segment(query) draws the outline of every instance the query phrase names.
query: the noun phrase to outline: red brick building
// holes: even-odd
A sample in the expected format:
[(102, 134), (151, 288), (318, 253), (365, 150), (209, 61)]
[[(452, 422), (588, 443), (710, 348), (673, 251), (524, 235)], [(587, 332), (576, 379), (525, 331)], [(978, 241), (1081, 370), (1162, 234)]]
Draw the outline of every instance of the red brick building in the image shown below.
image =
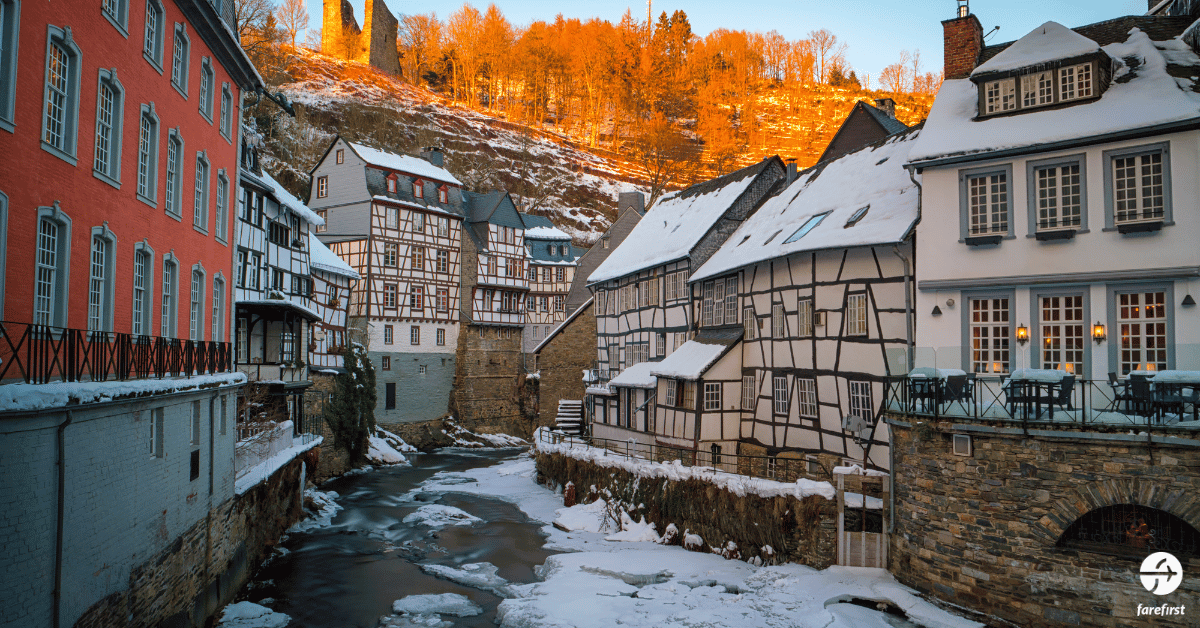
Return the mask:
[(244, 90), (261, 90), (262, 81), (233, 35), (233, 0), (70, 0), (65, 3), (0, 0), (0, 229), (0, 320), (125, 334), (228, 342), (234, 207), (237, 191), (240, 104)]

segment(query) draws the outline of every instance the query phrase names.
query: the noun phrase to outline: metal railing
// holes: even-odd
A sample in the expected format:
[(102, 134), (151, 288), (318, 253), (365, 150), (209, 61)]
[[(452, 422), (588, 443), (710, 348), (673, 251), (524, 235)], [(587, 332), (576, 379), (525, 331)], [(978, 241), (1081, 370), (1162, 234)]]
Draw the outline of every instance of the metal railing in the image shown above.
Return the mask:
[(751, 477), (793, 483), (800, 478), (828, 480), (830, 476), (829, 470), (822, 467), (810, 470), (810, 465), (820, 465), (815, 461), (805, 459), (747, 455), (723, 452), (719, 450), (702, 450), (656, 444), (649, 444), (631, 440), (626, 441), (600, 438), (585, 438), (547, 430), (539, 430), (538, 435), (539, 442), (555, 445), (566, 445), (573, 447), (604, 449), (604, 455), (657, 462), (667, 462), (678, 461), (682, 466), (704, 468)]
[(84, 330), (15, 322), (0, 322), (0, 382), (21, 380), (26, 383), (41, 384), (57, 381), (74, 382), (143, 379), (230, 372), (231, 368), (230, 343), (198, 341), (110, 332)]
[(1169, 386), (1135, 388), (1123, 381), (1114, 385), (1106, 380), (1075, 380), (1069, 384), (1026, 380), (968, 379), (965, 384), (951, 385), (948, 379), (897, 377), (886, 380), (881, 412), (895, 415), (937, 419), (1014, 422), (1022, 424), (1058, 425), (1094, 429), (1117, 429), (1135, 426), (1146, 428), (1194, 428), (1200, 431), (1200, 399), (1182, 395), (1183, 391)]

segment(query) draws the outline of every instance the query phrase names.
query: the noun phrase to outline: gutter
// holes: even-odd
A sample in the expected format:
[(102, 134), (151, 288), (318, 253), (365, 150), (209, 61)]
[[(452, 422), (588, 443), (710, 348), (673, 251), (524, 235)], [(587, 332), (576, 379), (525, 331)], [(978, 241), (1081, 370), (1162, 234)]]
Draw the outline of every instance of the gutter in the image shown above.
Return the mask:
[(62, 568), (64, 556), (63, 543), (65, 520), (64, 508), (65, 498), (65, 430), (73, 422), (73, 411), (68, 409), (66, 413), (67, 419), (57, 426), (57, 497), (55, 554), (54, 573), (54, 586), (52, 594), (52, 628), (59, 628), (61, 624), (60, 609), (62, 597)]

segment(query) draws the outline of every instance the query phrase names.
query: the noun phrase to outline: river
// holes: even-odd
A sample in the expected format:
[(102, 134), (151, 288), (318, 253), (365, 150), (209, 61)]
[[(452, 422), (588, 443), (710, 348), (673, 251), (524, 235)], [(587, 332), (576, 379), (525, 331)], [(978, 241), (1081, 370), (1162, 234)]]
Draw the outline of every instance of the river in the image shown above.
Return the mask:
[[(456, 627), (493, 627), (499, 597), (489, 592), (453, 583), (424, 573), (417, 564), (440, 564), (458, 567), (465, 563), (490, 563), (498, 568), (498, 576), (519, 584), (536, 580), (532, 567), (542, 564), (553, 552), (545, 550), (541, 525), (532, 521), (513, 504), (477, 495), (414, 492), (436, 472), (454, 473), (491, 465), (520, 455), (517, 450), (480, 452), (468, 451), (410, 455), (411, 466), (393, 466), (333, 480), (321, 486), (321, 490), (338, 492), (341, 509), (328, 526), (289, 534), (280, 546), (287, 552), (268, 561), (248, 586), (246, 599), (257, 602), (269, 597), (266, 605), (293, 618), (289, 627), (320, 628), (376, 628), (381, 616), (391, 615), (393, 601), (414, 594), (459, 593), (484, 608), (483, 615), (453, 619)], [(455, 507), (484, 521), (471, 526), (450, 525), (434, 530), (417, 522), (405, 523), (403, 518), (430, 503)]]

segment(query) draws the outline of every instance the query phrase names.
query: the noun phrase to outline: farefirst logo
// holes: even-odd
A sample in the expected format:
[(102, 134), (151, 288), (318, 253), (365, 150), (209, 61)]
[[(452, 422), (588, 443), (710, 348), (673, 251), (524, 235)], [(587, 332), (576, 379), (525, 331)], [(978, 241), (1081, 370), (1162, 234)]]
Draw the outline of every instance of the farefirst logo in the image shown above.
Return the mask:
[[(1142, 563), (1140, 573), (1140, 580), (1146, 589), (1156, 595), (1166, 595), (1175, 591), (1183, 581), (1183, 570), (1180, 561), (1170, 553), (1164, 552), (1157, 552), (1147, 557)], [(1185, 605), (1173, 606), (1166, 604), (1148, 607), (1138, 603), (1137, 616), (1181, 616), (1185, 614)]]

